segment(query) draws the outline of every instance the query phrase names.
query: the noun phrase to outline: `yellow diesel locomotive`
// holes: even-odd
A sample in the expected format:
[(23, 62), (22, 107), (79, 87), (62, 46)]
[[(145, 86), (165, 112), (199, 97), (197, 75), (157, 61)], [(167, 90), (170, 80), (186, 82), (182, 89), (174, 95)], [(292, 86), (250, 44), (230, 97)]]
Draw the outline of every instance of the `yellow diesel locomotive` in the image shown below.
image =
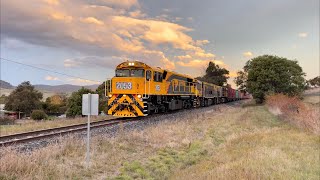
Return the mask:
[(108, 114), (113, 116), (128, 117), (146, 116), (150, 114), (164, 112), (168, 111), (209, 105), (227, 101), (227, 89), (223, 87), (212, 84), (199, 81), (198, 80), (187, 75), (181, 74), (171, 71), (162, 69), (158, 67), (153, 67), (138, 61), (128, 61), (120, 64), (116, 67), (115, 76), (110, 80), (106, 81), (106, 96), (108, 96)]

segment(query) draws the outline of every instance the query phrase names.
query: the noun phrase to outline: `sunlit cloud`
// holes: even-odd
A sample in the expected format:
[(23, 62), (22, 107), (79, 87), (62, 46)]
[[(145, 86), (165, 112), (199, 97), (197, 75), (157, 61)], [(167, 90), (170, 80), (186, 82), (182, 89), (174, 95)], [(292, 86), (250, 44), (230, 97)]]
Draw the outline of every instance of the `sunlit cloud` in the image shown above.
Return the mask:
[(176, 59), (183, 60), (187, 60), (193, 58), (189, 55), (183, 55), (181, 56), (175, 56)]
[(222, 61), (218, 60), (205, 60), (196, 59), (192, 60), (188, 62), (178, 61), (176, 64), (180, 66), (187, 67), (193, 67), (197, 68), (201, 67), (206, 66), (210, 63), (208, 62), (213, 62), (218, 65), (224, 65), (224, 63)]
[[(157, 66), (174, 70), (177, 66), (177, 61), (185, 61), (183, 65), (187, 66), (197, 61), (189, 62), (195, 59), (200, 61), (212, 59), (216, 56), (201, 47), (208, 44), (210, 40), (196, 40), (188, 33), (195, 30), (189, 27), (179, 24), (178, 21), (183, 20), (179, 17), (170, 17), (165, 13), (160, 15), (162, 19), (150, 16), (144, 12), (137, 0), (125, 0), (123, 1), (113, 0), (87, 1), (83, 0), (68, 2), (70, 1), (52, 1), (38, 0), (30, 0), (30, 4), (37, 4), (39, 10), (34, 10), (20, 5), (20, 1), (11, 0), (13, 1), (1, 1), (6, 7), (6, 11), (16, 13), (3, 13), (4, 17), (1, 17), (1, 24), (3, 36), (12, 36), (12, 32), (19, 34), (19, 40), (24, 42), (43, 46), (60, 48), (64, 50), (69, 49), (79, 52), (83, 55), (82, 57), (68, 58), (63, 61), (64, 68), (72, 68), (97, 67), (103, 67), (112, 68), (116, 64), (121, 63), (121, 60), (110, 57), (128, 57), (142, 61), (153, 66)], [(24, 28), (25, 21), (33, 25), (28, 29)], [(187, 20), (194, 20), (190, 16)], [(169, 10), (163, 10), (163, 12), (169, 12)], [(8, 21), (13, 18), (15, 21)], [(183, 56), (178, 54), (186, 54)]]
[(142, 18), (146, 16), (146, 14), (141, 12), (140, 10), (136, 10), (136, 11), (129, 12), (129, 15), (134, 18)]
[(197, 40), (195, 44), (198, 46), (202, 46), (209, 43), (211, 41), (207, 40)]
[(67, 15), (61, 12), (55, 11), (57, 12), (54, 12), (50, 14), (51, 18), (55, 19), (56, 20), (61, 20), (67, 22), (71, 22), (73, 20), (72, 16)]
[(308, 35), (308, 33), (304, 32), (302, 32), (297, 35), (302, 38), (306, 38)]
[(66, 81), (71, 84), (78, 85), (90, 85), (97, 84), (101, 84), (101, 82), (97, 81), (89, 80), (78, 78), (68, 78)]
[(44, 0), (45, 2), (51, 5), (59, 5), (60, 3), (60, 1), (58, 0)]
[(231, 78), (237, 77), (237, 72), (233, 71), (230, 71), (229, 73), (229, 77), (233, 77)]
[(50, 81), (55, 81), (59, 80), (59, 78), (54, 76), (49, 76), (51, 75), (47, 76), (46, 75), (45, 80)]
[[(98, 2), (102, 5), (108, 6), (112, 6), (122, 8), (126, 8), (128, 9), (133, 6), (139, 7), (140, 6), (138, 2), (138, 0), (101, 0)], [(94, 3), (94, 2), (95, 1), (91, 2)]]
[(243, 56), (248, 58), (253, 56), (253, 53), (249, 51), (246, 52), (245, 53), (244, 51)]
[(93, 17), (88, 17), (81, 20), (84, 22), (89, 23), (90, 23), (98, 25), (103, 25), (105, 24), (101, 21)]
[(216, 56), (214, 54), (210, 53), (204, 53), (206, 52), (202, 49), (197, 48), (197, 51), (195, 52), (195, 56), (199, 58), (206, 58), (206, 59), (210, 58), (214, 58)]

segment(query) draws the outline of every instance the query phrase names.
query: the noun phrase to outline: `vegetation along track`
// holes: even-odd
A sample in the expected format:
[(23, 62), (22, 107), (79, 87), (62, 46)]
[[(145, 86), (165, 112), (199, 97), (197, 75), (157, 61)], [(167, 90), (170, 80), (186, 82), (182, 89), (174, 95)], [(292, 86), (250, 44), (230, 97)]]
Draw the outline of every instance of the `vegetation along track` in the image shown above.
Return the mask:
[[(41, 139), (57, 136), (73, 133), (77, 132), (84, 131), (87, 129), (87, 123), (83, 123), (81, 124), (71, 125), (62, 127), (46, 129), (27, 132), (14, 134), (10, 135), (0, 136), (0, 146), (6, 146), (29, 142)], [(118, 118), (116, 119), (108, 120), (104, 120), (90, 123), (92, 129), (98, 128), (101, 127), (115, 125), (124, 122), (129, 122), (136, 121), (139, 119), (133, 118)]]

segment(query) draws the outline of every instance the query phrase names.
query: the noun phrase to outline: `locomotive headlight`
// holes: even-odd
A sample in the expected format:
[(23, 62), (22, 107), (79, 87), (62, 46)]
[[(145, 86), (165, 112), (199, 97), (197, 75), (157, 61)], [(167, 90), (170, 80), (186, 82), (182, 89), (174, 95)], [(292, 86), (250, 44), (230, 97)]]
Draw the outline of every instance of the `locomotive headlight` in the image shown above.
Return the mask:
[(132, 62), (133, 63), (129, 62), (129, 66), (134, 66), (134, 63)]
[(111, 98), (112, 96), (112, 94), (109, 94), (108, 97)]
[(140, 94), (136, 97), (141, 98), (141, 95)]

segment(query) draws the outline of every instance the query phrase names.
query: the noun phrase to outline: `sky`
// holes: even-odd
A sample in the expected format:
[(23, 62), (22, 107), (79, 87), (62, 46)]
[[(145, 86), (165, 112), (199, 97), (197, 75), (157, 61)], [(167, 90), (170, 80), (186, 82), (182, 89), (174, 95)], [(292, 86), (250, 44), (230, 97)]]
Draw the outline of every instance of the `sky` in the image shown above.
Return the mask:
[(234, 86), (233, 80), (237, 71), (241, 70), (247, 61), (257, 56), (266, 54), (275, 55), (298, 61), (308, 79), (319, 76), (320, 67), (319, 60), (319, 0), (238, 0), (156, 0), (32, 0), (25, 1), (17, 0), (1, 0), (1, 58), (7, 59), (65, 74), (72, 76), (66, 76), (17, 64), (1, 59), (1, 79), (16, 85), (27, 80), (34, 84), (47, 84), (51, 85), (66, 84), (84, 85), (97, 84), (114, 76), (114, 70), (117, 65), (126, 60), (138, 60), (153, 66), (160, 67), (196, 77), (204, 74), (206, 66), (212, 61), (230, 71), (230, 77), (229, 82)]

